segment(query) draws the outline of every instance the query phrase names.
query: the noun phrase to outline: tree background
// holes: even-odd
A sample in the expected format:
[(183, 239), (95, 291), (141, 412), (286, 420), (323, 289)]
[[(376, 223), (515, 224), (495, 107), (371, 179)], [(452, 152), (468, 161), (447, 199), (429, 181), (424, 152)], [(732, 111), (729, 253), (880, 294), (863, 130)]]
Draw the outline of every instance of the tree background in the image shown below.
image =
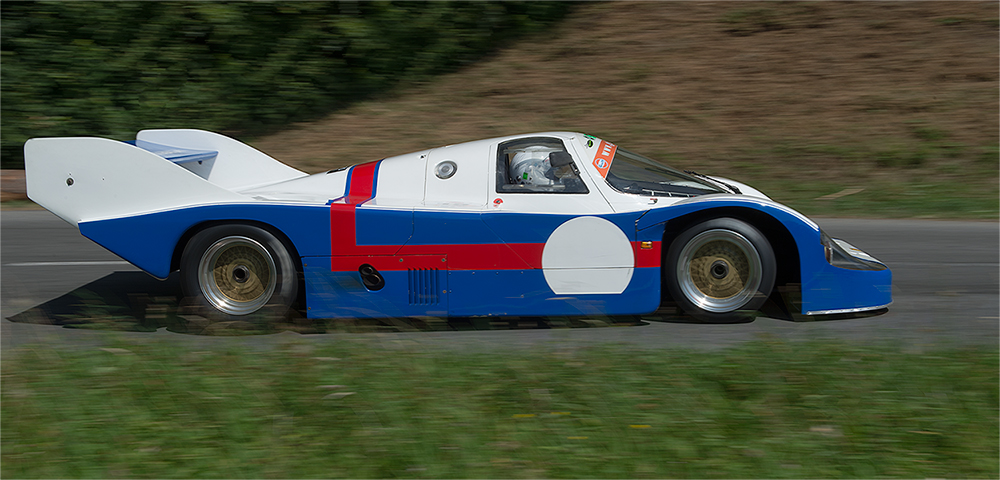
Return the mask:
[(103, 136), (125, 140), (142, 128), (198, 128), (229, 133), (262, 133), (295, 121), (311, 119), (405, 82), (417, 82), (474, 62), (505, 43), (541, 29), (564, 16), (572, 4), (558, 2), (3, 2), (0, 6), (0, 48), (2, 52), (0, 156), (3, 168), (23, 168), (23, 144), (28, 138), (48, 136)]

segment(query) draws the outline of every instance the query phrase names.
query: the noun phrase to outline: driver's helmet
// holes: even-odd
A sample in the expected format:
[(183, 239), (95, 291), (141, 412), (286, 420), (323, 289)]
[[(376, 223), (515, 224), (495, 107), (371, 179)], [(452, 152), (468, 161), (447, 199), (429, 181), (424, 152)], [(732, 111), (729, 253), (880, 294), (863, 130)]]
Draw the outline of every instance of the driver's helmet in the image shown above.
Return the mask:
[(514, 155), (510, 162), (509, 167), (510, 176), (516, 183), (537, 186), (550, 186), (559, 182), (551, 172), (552, 168), (549, 159), (549, 153), (560, 150), (548, 147), (534, 146), (525, 148)]

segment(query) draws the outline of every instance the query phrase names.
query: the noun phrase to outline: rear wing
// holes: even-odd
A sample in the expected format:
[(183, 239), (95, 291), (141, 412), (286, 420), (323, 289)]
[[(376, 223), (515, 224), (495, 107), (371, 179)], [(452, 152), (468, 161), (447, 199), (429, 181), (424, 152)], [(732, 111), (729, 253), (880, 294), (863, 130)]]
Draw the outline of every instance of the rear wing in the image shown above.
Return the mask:
[(215, 185), (237, 192), (306, 176), (307, 174), (282, 163), (248, 145), (226, 136), (207, 131), (190, 129), (141, 130), (137, 136), (137, 143), (141, 148), (144, 142), (165, 146), (178, 147), (183, 149), (218, 153), (214, 159), (183, 162), (182, 166)]
[(113, 218), (203, 204), (256, 201), (238, 192), (245, 190), (306, 176), (304, 172), (292, 168), (243, 143), (225, 136), (201, 130), (146, 130), (139, 133), (135, 142), (129, 143), (104, 138), (84, 137), (30, 139), (25, 145), (25, 171), (29, 198), (75, 226), (83, 221)]
[(179, 164), (194, 162), (201, 164), (205, 161), (210, 161), (217, 158), (219, 152), (188, 149), (163, 145), (141, 140), (125, 142), (148, 151), (173, 162)]

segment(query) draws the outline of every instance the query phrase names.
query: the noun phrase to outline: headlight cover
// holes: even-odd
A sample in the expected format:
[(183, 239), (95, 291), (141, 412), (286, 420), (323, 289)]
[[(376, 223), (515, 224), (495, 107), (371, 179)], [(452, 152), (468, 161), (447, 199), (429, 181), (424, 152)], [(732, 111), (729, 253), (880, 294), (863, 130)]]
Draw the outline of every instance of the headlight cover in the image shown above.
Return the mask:
[(821, 242), (824, 248), (824, 254), (827, 262), (836, 267), (855, 270), (865, 270), (878, 271), (887, 269), (887, 266), (883, 264), (873, 257), (842, 240), (833, 238), (821, 230)]

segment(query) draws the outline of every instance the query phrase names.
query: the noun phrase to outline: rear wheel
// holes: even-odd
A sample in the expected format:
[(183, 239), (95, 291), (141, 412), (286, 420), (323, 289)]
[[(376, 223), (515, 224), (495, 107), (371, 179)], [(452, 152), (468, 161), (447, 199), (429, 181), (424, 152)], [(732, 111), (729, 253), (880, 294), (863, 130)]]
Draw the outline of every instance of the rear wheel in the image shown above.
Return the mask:
[(181, 258), (181, 280), (183, 293), (201, 307), (206, 317), (219, 320), (275, 320), (285, 318), (297, 296), (298, 286), (296, 265), (284, 244), (270, 232), (251, 225), (221, 225), (208, 228), (196, 234), (186, 245)]
[(773, 251), (767, 239), (754, 227), (742, 221), (730, 218), (719, 218), (698, 224), (684, 231), (672, 242), (667, 252), (664, 278), (668, 291), (680, 308), (697, 319), (710, 323), (734, 323), (752, 320), (755, 313), (765, 302), (774, 285), (776, 267)]

